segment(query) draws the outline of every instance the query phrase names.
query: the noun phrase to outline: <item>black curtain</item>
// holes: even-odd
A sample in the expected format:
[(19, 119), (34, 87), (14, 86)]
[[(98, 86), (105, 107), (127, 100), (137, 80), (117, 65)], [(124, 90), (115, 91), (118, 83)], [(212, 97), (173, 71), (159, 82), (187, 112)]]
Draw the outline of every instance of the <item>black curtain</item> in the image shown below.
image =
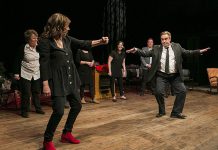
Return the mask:
[(107, 57), (111, 50), (113, 50), (115, 45), (117, 41), (122, 40), (120, 41), (125, 41), (126, 35), (126, 5), (125, 0), (108, 0), (106, 6), (104, 7), (103, 26), (103, 35), (107, 35), (110, 39), (110, 41), (108, 46), (107, 55), (105, 52), (105, 57)]

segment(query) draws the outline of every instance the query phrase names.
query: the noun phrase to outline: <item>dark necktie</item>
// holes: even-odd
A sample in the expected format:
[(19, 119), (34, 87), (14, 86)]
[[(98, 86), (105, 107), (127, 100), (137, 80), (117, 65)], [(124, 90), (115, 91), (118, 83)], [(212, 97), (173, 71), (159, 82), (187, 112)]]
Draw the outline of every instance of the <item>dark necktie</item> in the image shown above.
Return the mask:
[(169, 47), (167, 47), (166, 50), (166, 56), (165, 69), (165, 73), (167, 73), (168, 75), (169, 71)]

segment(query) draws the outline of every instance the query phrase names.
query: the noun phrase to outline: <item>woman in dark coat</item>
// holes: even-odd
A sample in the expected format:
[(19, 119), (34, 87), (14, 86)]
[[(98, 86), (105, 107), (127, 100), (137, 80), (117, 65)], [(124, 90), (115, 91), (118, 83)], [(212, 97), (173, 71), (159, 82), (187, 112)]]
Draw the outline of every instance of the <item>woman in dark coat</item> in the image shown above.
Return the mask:
[(55, 147), (52, 141), (55, 131), (64, 113), (64, 107), (65, 101), (67, 98), (71, 107), (63, 131), (61, 138), (61, 142), (67, 142), (77, 144), (81, 142), (74, 137), (71, 133), (74, 123), (81, 109), (80, 96), (79, 92), (80, 86), (80, 79), (74, 63), (73, 56), (73, 50), (79, 49), (85, 49), (89, 50), (95, 46), (106, 44), (108, 43), (108, 37), (103, 37), (98, 40), (79, 40), (67, 35), (68, 31), (70, 30), (69, 26), (71, 21), (68, 17), (64, 15), (59, 13), (55, 13), (49, 18), (39, 41), (38, 50), (40, 54), (41, 75), (43, 83), (43, 93), (48, 96), (51, 95), (52, 99), (52, 106), (53, 112), (50, 118), (45, 131), (44, 136), (44, 149), (49, 150), (55, 150)]

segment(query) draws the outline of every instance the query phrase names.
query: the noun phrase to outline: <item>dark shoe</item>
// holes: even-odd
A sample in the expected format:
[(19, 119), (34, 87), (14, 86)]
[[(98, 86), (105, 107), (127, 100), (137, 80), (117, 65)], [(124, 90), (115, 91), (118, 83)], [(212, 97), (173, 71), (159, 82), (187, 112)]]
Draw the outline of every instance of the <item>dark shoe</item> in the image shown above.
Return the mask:
[(162, 117), (163, 116), (167, 114), (165, 113), (159, 113), (155, 116), (158, 118)]
[(100, 102), (99, 100), (94, 99), (90, 102), (97, 104), (101, 103)]
[(146, 94), (150, 94), (151, 92), (151, 91), (146, 89), (145, 92)]
[(185, 119), (186, 119), (187, 116), (182, 114), (176, 114), (178, 115), (171, 114), (170, 118), (171, 117), (172, 118)]
[(56, 149), (52, 141), (48, 142), (45, 142), (44, 140), (43, 145), (43, 150), (56, 150)]
[(168, 94), (164, 94), (164, 97), (167, 98), (168, 98)]
[(78, 144), (80, 143), (80, 140), (76, 139), (71, 133), (72, 132), (67, 132), (66, 134), (62, 134), (61, 138), (61, 142), (65, 143), (69, 143)]
[(41, 114), (45, 114), (45, 112), (41, 110), (36, 110), (36, 113)]
[(67, 102), (69, 101), (65, 102), (64, 108), (68, 109), (69, 108), (70, 108), (69, 102)]
[(29, 117), (28, 113), (21, 113), (21, 116), (24, 118), (29, 118)]

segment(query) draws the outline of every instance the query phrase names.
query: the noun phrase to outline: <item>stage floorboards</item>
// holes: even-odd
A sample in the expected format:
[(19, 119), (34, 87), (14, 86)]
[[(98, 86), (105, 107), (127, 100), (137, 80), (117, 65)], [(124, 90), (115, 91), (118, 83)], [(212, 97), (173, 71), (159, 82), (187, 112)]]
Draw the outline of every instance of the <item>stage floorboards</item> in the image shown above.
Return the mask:
[[(100, 104), (94, 104), (92, 103), (84, 104), (81, 112), (78, 117), (74, 127), (73, 134), (82, 141), (79, 145), (62, 143), (59, 141), (62, 131), (69, 109), (65, 109), (65, 113), (58, 127), (54, 137), (54, 142), (58, 150), (143, 150), (218, 150), (218, 95), (212, 95), (204, 92), (194, 91), (188, 91), (185, 105), (183, 113), (188, 116), (186, 120), (178, 119), (174, 119), (169, 117), (175, 97), (169, 96), (166, 100), (166, 107), (167, 115), (161, 118), (156, 118), (155, 116), (157, 112), (157, 104), (153, 95), (146, 94), (143, 98), (134, 92), (127, 92), (126, 97), (127, 95), (128, 100), (119, 100), (115, 103), (108, 99), (102, 100)], [(19, 111), (7, 109), (0, 109), (0, 150), (38, 150), (42, 148), (43, 134), (48, 120), (52, 112), (51, 107), (47, 105), (43, 105), (43, 109), (46, 111), (46, 115), (40, 115), (30, 111), (30, 118), (23, 118), (19, 115)]]

